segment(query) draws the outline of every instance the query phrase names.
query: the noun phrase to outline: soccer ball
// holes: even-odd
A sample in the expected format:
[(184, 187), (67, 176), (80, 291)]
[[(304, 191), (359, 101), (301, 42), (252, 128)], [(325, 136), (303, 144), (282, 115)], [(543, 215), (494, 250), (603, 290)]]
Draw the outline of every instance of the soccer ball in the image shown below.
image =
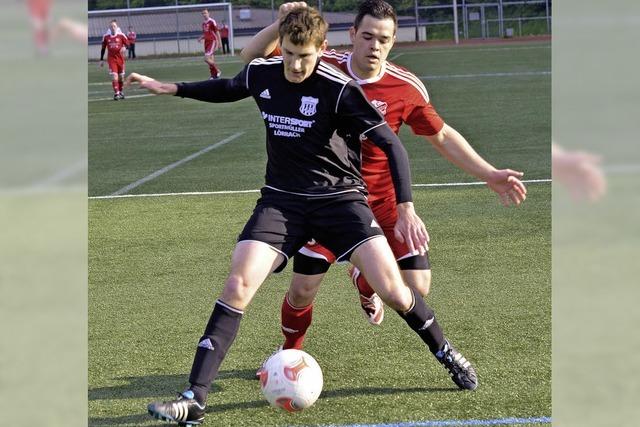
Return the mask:
[(321, 368), (313, 357), (301, 350), (288, 349), (277, 352), (266, 361), (259, 373), (262, 392), (267, 400), (272, 406), (284, 409), (289, 412), (297, 412), (309, 407), (315, 403), (321, 393), (323, 385), (323, 376)]

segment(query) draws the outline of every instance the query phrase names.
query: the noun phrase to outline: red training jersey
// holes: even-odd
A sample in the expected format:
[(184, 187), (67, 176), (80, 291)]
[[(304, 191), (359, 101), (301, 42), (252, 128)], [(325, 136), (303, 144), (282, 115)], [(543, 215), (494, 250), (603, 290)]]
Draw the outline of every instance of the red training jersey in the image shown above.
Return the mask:
[(206, 40), (215, 40), (216, 38), (216, 33), (218, 29), (215, 19), (210, 18), (209, 19), (203, 22), (202, 25), (203, 38)]
[(229, 29), (228, 25), (224, 24), (219, 28), (221, 38), (228, 38), (229, 34)]
[(30, 15), (34, 18), (41, 19), (43, 20), (48, 18), (52, 4), (52, 0), (28, 0), (27, 3)]
[(129, 42), (129, 44), (134, 44), (136, 41), (137, 36), (135, 32), (133, 31), (129, 31), (126, 36)]
[[(444, 122), (430, 102), (428, 93), (425, 87), (418, 77), (404, 68), (385, 61), (378, 76), (365, 80), (359, 79), (351, 69), (351, 53), (331, 50), (323, 53), (322, 59), (338, 68), (356, 81), (360, 85), (371, 104), (377, 108), (393, 131), (397, 134), (402, 123), (407, 123), (416, 135), (430, 136), (436, 134), (444, 127)], [(369, 191), (368, 202), (387, 197), (396, 196), (386, 155), (383, 151), (369, 140), (365, 140), (362, 144), (362, 174)]]
[(122, 48), (129, 45), (129, 42), (126, 36), (121, 32), (117, 31), (115, 35), (112, 35), (111, 32), (107, 32), (103, 37), (102, 46), (104, 48), (106, 47), (108, 51), (108, 57), (111, 58), (123, 59), (121, 52)]

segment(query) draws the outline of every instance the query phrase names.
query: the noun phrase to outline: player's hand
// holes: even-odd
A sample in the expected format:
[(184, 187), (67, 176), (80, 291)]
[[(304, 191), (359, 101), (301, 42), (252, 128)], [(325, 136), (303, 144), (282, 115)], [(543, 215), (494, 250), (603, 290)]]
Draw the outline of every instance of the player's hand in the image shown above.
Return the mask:
[(487, 186), (499, 196), (501, 201), (504, 206), (509, 206), (512, 204), (518, 207), (526, 198), (527, 191), (525, 186), (520, 179), (525, 174), (522, 172), (516, 171), (509, 169), (495, 170), (486, 180)]
[(395, 237), (398, 241), (406, 243), (409, 249), (413, 253), (418, 252), (423, 256), (428, 249), (428, 245), (430, 238), (423, 222), (415, 212), (414, 207), (412, 202), (405, 202), (397, 205), (398, 218), (394, 227), (394, 233)]
[(158, 95), (175, 95), (177, 92), (177, 85), (170, 83), (165, 83), (157, 81), (147, 76), (138, 74), (134, 72), (129, 75), (125, 81), (125, 87), (129, 87), (132, 83), (138, 83), (139, 87), (146, 89), (151, 93)]
[(281, 20), (292, 10), (299, 7), (308, 7), (306, 2), (287, 2), (289, 3), (284, 3), (279, 7), (278, 14), (278, 20)]
[(102, 59), (99, 63), (99, 67), (102, 68), (104, 66), (104, 62)]
[(589, 201), (594, 202), (601, 198), (606, 192), (606, 179), (600, 165), (601, 159), (599, 156), (590, 153), (579, 151), (565, 151), (555, 147), (552, 153), (552, 173), (554, 181), (556, 180), (568, 188), (574, 201), (580, 201), (585, 199)]

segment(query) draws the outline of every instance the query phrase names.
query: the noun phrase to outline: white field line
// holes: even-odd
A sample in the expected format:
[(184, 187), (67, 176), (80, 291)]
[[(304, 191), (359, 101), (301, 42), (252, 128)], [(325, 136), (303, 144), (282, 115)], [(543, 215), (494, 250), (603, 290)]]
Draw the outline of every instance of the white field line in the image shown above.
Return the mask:
[(439, 49), (431, 48), (406, 50), (398, 53), (398, 55), (423, 55), (447, 53), (459, 53), (462, 49), (474, 52), (508, 51), (542, 49), (551, 49), (550, 45), (511, 47), (506, 47), (502, 48), (498, 47), (490, 48), (475, 48), (469, 45), (462, 45), (458, 47), (454, 46), (450, 49)]
[(551, 75), (551, 71), (531, 71), (527, 72), (512, 72), (490, 73), (467, 74), (445, 75), (435, 75), (419, 76), (420, 79), (425, 80), (452, 79), (459, 78), (474, 78), (497, 77), (509, 77), (532, 76), (542, 76)]
[(87, 170), (88, 165), (86, 159), (83, 159), (67, 167), (62, 169), (43, 179), (32, 184), (31, 187), (34, 190), (46, 189), (47, 188), (52, 187), (68, 178), (76, 175)]
[[(255, 189), (250, 190), (229, 190), (221, 191), (199, 192), (162, 193), (148, 194), (116, 194), (117, 192), (110, 195), (102, 196), (92, 196), (88, 199), (109, 199), (124, 198), (147, 197), (181, 196), (192, 196), (215, 195), (238, 194), (253, 193), (257, 193), (261, 190)], [(443, 183), (421, 184), (413, 184), (412, 187), (448, 187), (467, 186), (486, 185), (486, 182), (461, 182), (459, 183)], [(536, 179), (532, 180), (524, 180), (521, 182), (530, 184), (541, 183), (549, 183), (553, 181), (550, 179)]]
[[(153, 94), (143, 94), (139, 95), (132, 95), (126, 96), (125, 100), (126, 102), (126, 99), (139, 98), (145, 97), (156, 96)], [(110, 97), (108, 98), (103, 98), (89, 99), (88, 102), (105, 101), (112, 101), (114, 97)], [(122, 100), (118, 101), (121, 102), (121, 101)]]
[(111, 196), (117, 196), (122, 195), (135, 188), (158, 177), (159, 176), (177, 167), (194, 159), (199, 156), (228, 143), (243, 135), (246, 132), (238, 132), (224, 139), (201, 150), (186, 157), (148, 175), (122, 188), (111, 194)]
[(632, 174), (640, 173), (640, 164), (619, 164), (617, 165), (610, 165), (602, 167), (606, 175)]

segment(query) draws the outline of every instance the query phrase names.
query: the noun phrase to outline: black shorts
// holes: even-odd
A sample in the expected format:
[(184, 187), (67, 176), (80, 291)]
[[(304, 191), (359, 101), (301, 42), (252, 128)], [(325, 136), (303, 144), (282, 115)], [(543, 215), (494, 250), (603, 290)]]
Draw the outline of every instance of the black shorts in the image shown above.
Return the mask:
[(285, 267), (288, 260), (312, 237), (336, 255), (338, 261), (348, 260), (353, 252), (359, 245), (372, 238), (383, 235), (382, 229), (378, 226), (363, 194), (355, 191), (330, 196), (314, 197), (295, 195), (274, 190), (263, 188), (252, 215), (239, 236), (238, 241), (252, 240), (266, 243), (285, 256), (285, 260), (275, 271), (280, 271)]

